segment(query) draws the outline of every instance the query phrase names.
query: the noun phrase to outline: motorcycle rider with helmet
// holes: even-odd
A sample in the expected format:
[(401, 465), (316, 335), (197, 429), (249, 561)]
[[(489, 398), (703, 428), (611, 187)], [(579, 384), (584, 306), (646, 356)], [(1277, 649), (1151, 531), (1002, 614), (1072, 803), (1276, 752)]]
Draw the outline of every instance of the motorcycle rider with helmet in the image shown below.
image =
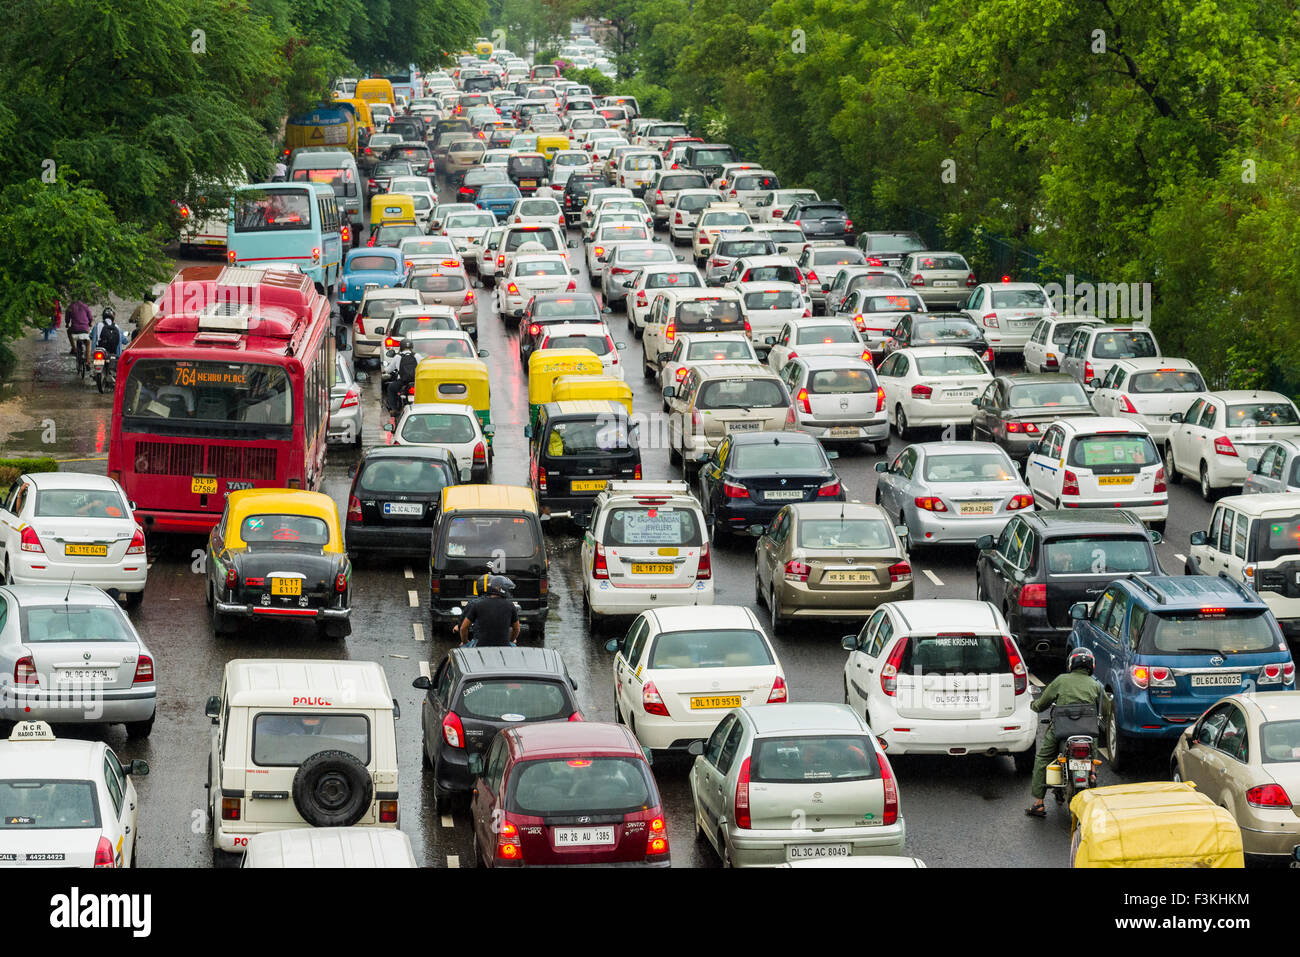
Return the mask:
[[(468, 604), (459, 629), (461, 644), (480, 647), (506, 647), (515, 645), (521, 631), (517, 607), (509, 596), (515, 586), (510, 579), (502, 575), (484, 575), (482, 580), (483, 595)], [(471, 627), (475, 637), (470, 639)]]
[(385, 389), (388, 408), (394, 419), (399, 418), (402, 410), (402, 399), (408, 389), (413, 385), (419, 360), (414, 353), (412, 344), (409, 338), (405, 338), (401, 341), (396, 373)]
[[(1093, 676), (1096, 658), (1088, 648), (1073, 648), (1068, 655), (1066, 671), (1047, 685), (1039, 697), (1031, 703), (1032, 711), (1039, 712), (1055, 705), (1090, 704), (1097, 707), (1103, 689)], [(1049, 724), (1036, 752), (1031, 778), (1031, 793), (1035, 801), (1026, 811), (1027, 816), (1045, 818), (1046, 770), (1048, 765), (1056, 759), (1059, 753), (1058, 738), (1053, 724)]]

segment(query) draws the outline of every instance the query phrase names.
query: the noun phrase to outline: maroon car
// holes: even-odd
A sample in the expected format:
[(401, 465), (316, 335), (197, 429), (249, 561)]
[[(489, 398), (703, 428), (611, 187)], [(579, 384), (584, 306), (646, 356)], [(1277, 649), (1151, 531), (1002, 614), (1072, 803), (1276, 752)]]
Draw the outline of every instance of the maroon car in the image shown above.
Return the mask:
[(469, 768), (475, 780), (471, 805), (477, 866), (671, 866), (664, 813), (650, 766), (635, 736), (624, 726), (609, 723), (551, 722), (510, 727), (498, 733), (485, 755), (471, 755)]

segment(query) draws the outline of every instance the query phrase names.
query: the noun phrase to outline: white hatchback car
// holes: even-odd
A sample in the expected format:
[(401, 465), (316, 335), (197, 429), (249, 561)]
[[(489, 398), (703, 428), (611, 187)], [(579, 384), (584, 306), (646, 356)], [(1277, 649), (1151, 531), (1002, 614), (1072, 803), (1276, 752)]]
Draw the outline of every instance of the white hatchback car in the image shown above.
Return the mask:
[(909, 438), (909, 428), (953, 425), (970, 426), (974, 413), (973, 399), (982, 393), (992, 380), (992, 375), (978, 355), (969, 349), (951, 347), (928, 346), (899, 349), (885, 359), (877, 369), (877, 378), (886, 395), (886, 404), (893, 427), (900, 438)]
[(1084, 416), (1060, 419), (1050, 425), (1025, 462), (1025, 478), (1040, 507), (1069, 508), (1126, 508), (1161, 531), (1169, 513), (1165, 468), (1154, 440), (1141, 424), (1126, 419)]
[(1300, 440), (1300, 414), (1290, 399), (1279, 393), (1235, 390), (1210, 393), (1194, 400), (1186, 411), (1174, 413), (1165, 447), (1165, 460), (1171, 482), (1178, 484), (1184, 476), (1199, 479), (1201, 496), (1207, 501), (1213, 500), (1221, 489), (1243, 486), (1249, 459), (1257, 457), (1274, 441), (1280, 439)]
[(657, 608), (714, 604), (714, 587), (707, 522), (700, 504), (683, 481), (611, 481), (597, 496), (581, 546), (580, 565), (583, 571), (583, 596), (589, 633), (595, 635), (607, 619), (636, 616), (648, 606)]
[(431, 446), (444, 449), (451, 453), (462, 475), (470, 469), (470, 482), (487, 482), (491, 471), (491, 447), (479, 424), (474, 408), (467, 405), (434, 402), (412, 404), (405, 407), (396, 425), (386, 424), (386, 431), (393, 431), (393, 445)]
[(881, 606), (855, 635), (846, 635), (841, 643), (849, 653), (844, 670), (845, 701), (864, 718), (891, 754), (1011, 754), (1019, 770), (1028, 770), (1033, 765), (1038, 717), (1031, 709), (1026, 661), (1001, 614), (987, 601), (951, 599), (890, 602)]
[(659, 290), (682, 288), (704, 289), (704, 285), (698, 270), (691, 265), (669, 264), (648, 265), (638, 270), (627, 290), (626, 300), (627, 320), (639, 338), (642, 334), (653, 301)]
[(1205, 380), (1195, 365), (1188, 360), (1179, 358), (1155, 357), (1119, 360), (1109, 369), (1091, 398), (1091, 404), (1098, 415), (1130, 419), (1144, 425), (1159, 445), (1163, 445), (1173, 427), (1170, 418), (1171, 414), (1185, 412), (1192, 396), (1206, 391)]
[(1059, 372), (1061, 359), (1076, 329), (1085, 325), (1104, 325), (1105, 321), (1087, 316), (1066, 315), (1048, 317), (1040, 320), (1024, 347), (1023, 357), (1026, 371), (1030, 373)]
[(615, 720), (627, 725), (644, 747), (654, 750), (683, 749), (708, 736), (730, 710), (746, 705), (787, 702), (788, 694), (783, 669), (771, 644), (751, 609), (729, 604), (702, 607), (651, 608), (641, 612), (622, 639), (612, 639), (604, 646), (615, 653), (612, 669), (615, 688)]
[(858, 358), (869, 362), (871, 356), (854, 323), (848, 320), (829, 318), (804, 318), (785, 322), (777, 336), (755, 337), (756, 346), (761, 343), (769, 347), (767, 362), (772, 370), (779, 373), (789, 359), (801, 356), (832, 356)]
[(1055, 314), (1050, 299), (1043, 287), (1037, 283), (1005, 282), (978, 284), (960, 309), (980, 326), (995, 354), (1022, 353), (1042, 318)]
[(565, 225), (562, 211), (556, 199), (543, 197), (525, 197), (518, 200), (503, 221), (513, 223), (555, 223), (563, 229)]
[(0, 504), (0, 567), (6, 584), (63, 584), (73, 582), (92, 585), (123, 598), (128, 608), (138, 606), (144, 597), (148, 565), (143, 530), (134, 518), (133, 507), (120, 485), (109, 477), (77, 472), (50, 472), (20, 474)]
[(521, 317), (529, 301), (536, 295), (576, 290), (576, 283), (572, 277), (578, 270), (569, 266), (566, 257), (553, 254), (531, 254), (514, 256), (495, 284), (495, 310), (502, 321)]
[(601, 360), (605, 375), (622, 380), (624, 376), (624, 369), (620, 359), (618, 350), (626, 347), (624, 343), (614, 341), (608, 327), (603, 323), (557, 323), (545, 326), (537, 349), (571, 349), (578, 348), (591, 350)]

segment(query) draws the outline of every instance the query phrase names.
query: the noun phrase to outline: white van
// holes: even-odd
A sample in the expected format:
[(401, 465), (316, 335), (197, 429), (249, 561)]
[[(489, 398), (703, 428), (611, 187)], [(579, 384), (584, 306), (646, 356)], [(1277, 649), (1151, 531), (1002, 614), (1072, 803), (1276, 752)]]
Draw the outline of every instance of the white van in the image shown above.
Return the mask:
[(208, 699), (205, 710), (212, 723), (207, 781), (209, 823), (215, 863), (223, 853), (244, 853), (252, 836), (263, 832), (314, 827), (378, 826), (395, 829), (399, 826), (398, 769), (395, 723), (399, 710), (380, 663), (363, 661), (262, 659), (235, 659), (226, 664), (221, 693)]
[(418, 868), (409, 838), (401, 830), (367, 827), (346, 828), (320, 828), (264, 832), (250, 837), (242, 862), (242, 868)]
[(291, 158), (288, 178), (289, 182), (307, 182), (320, 183), (332, 186), (340, 209), (345, 211), (349, 226), (351, 246), (355, 247), (359, 244), (363, 223), (364, 189), (355, 159), (351, 151), (328, 147), (306, 147), (295, 150)]

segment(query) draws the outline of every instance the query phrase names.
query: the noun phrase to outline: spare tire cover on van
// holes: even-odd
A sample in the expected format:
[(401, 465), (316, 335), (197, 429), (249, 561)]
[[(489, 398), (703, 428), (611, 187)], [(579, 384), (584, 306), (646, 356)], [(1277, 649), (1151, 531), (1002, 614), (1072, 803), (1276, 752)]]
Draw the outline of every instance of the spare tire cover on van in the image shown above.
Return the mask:
[(353, 755), (341, 750), (333, 749), (317, 752), (303, 761), (294, 777), (292, 791), (295, 806), (305, 822), (316, 827), (346, 827), (357, 823), (366, 812), (373, 800), (373, 783), (365, 765)]

